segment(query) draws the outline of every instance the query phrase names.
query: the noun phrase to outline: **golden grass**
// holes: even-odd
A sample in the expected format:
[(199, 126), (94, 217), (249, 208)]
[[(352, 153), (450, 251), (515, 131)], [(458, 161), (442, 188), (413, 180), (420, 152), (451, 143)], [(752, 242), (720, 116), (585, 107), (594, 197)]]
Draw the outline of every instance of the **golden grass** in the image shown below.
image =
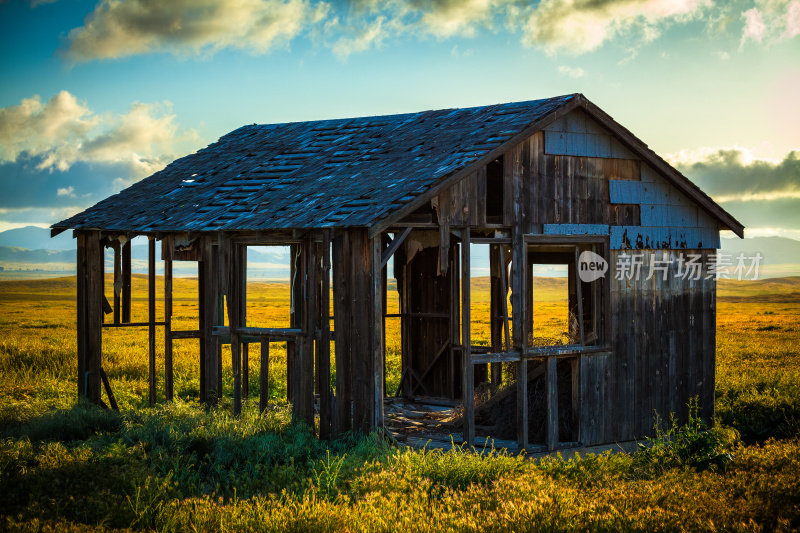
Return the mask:
[[(302, 428), (290, 425), (285, 399), (285, 348), (275, 343), (270, 352), (272, 374), (270, 394), (277, 408), (259, 416), (251, 399), (239, 421), (230, 417), (228, 401), (207, 413), (198, 406), (197, 340), (175, 341), (175, 389), (177, 405), (147, 408), (147, 328), (104, 330), (104, 364), (123, 412), (122, 418), (86, 406), (76, 405), (75, 278), (45, 280), (0, 282), (0, 435), (0, 529), (123, 527), (181, 530), (243, 529), (256, 530), (504, 530), (665, 529), (788, 530), (800, 528), (800, 446), (797, 415), (800, 410), (800, 278), (749, 283), (723, 281), (719, 285), (717, 341), (717, 410), (722, 421), (739, 429), (750, 442), (776, 436), (789, 439), (739, 448), (728, 472), (697, 472), (672, 468), (659, 477), (632, 477), (627, 456), (537, 464), (516, 458), (482, 456), (456, 450), (450, 454), (396, 450), (372, 439), (326, 444), (312, 440)], [(288, 285), (255, 282), (248, 287), (248, 323), (261, 327), (288, 324)], [(564, 280), (540, 280), (535, 319), (555, 334), (565, 328)], [(174, 329), (197, 328), (197, 280), (175, 279)], [(474, 342), (488, 344), (488, 278), (472, 279)], [(389, 318), (387, 341), (387, 390), (393, 392), (399, 377), (399, 320)], [(147, 320), (146, 277), (134, 276), (134, 321)], [(251, 391), (258, 393), (258, 347), (251, 353)], [(230, 357), (225, 350), (224, 385), (227, 396), (231, 390)], [(158, 369), (163, 373), (163, 335), (159, 334)], [(396, 293), (389, 292), (389, 310), (397, 310)], [(163, 400), (163, 376), (159, 376), (159, 397)], [(156, 318), (163, 318), (163, 306), (159, 300)]]

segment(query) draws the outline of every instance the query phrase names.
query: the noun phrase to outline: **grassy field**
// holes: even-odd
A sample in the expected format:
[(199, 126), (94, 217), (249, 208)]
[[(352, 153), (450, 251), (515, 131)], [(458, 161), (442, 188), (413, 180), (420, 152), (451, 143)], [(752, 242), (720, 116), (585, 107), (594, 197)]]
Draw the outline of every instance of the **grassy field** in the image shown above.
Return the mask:
[[(717, 423), (707, 432), (696, 421), (656, 440), (648, 452), (533, 461), (489, 451), (417, 451), (395, 447), (375, 437), (350, 437), (328, 444), (314, 440), (304, 426), (292, 423), (285, 402), (285, 349), (278, 343), (271, 348), (271, 409), (260, 416), (252, 398), (239, 419), (231, 418), (228, 400), (209, 410), (198, 405), (197, 340), (175, 342), (175, 404), (147, 407), (146, 329), (104, 331), (104, 365), (121, 408), (121, 415), (76, 402), (74, 307), (74, 278), (0, 282), (0, 529), (44, 530), (139, 529), (207, 531), (221, 529), (336, 531), (524, 530), (795, 530), (800, 528), (800, 277), (758, 282), (724, 282), (719, 283), (717, 351)], [(257, 326), (285, 326), (288, 322), (288, 286), (255, 282), (248, 287), (248, 323)], [(540, 279), (535, 314), (545, 336), (565, 330), (564, 280)], [(174, 329), (196, 329), (196, 280), (178, 279), (175, 286)], [(477, 342), (488, 341), (488, 280), (473, 279), (473, 327)], [(397, 323), (387, 321), (387, 390), (394, 390), (399, 379)], [(146, 320), (145, 278), (134, 277), (134, 320)], [(257, 347), (251, 357), (251, 392), (258, 394)], [(229, 396), (232, 382), (226, 351), (223, 386)]]

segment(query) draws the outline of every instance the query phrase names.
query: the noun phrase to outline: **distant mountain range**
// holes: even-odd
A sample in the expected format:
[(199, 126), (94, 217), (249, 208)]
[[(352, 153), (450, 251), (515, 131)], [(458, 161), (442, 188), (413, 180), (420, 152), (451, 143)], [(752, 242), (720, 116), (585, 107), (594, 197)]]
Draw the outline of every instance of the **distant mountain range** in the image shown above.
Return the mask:
[[(49, 229), (30, 226), (0, 232), (0, 266), (6, 271), (39, 271), (71, 274), (75, 272), (76, 245), (70, 230), (51, 239)], [(742, 252), (748, 257), (758, 253), (762, 254), (761, 277), (800, 275), (800, 241), (781, 237), (757, 237), (744, 239), (721, 239), (722, 251), (735, 257)], [(249, 247), (248, 252), (248, 269), (250, 278), (288, 279), (289, 267), (288, 247)], [(144, 237), (133, 240), (132, 255), (133, 272), (146, 273), (148, 248)], [(472, 257), (473, 276), (488, 275), (488, 255), (481, 252)], [(196, 276), (196, 266), (191, 263), (175, 262), (175, 276)], [(106, 264), (110, 269), (114, 261), (112, 250), (106, 250)], [(157, 244), (157, 258), (160, 258), (160, 249)]]

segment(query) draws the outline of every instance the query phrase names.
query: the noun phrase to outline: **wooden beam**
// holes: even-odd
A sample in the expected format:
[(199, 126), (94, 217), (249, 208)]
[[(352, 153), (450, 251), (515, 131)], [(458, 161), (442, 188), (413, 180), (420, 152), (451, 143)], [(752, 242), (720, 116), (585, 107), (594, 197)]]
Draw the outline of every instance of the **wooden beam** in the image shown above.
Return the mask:
[(381, 268), (385, 267), (389, 260), (403, 242), (408, 235), (412, 231), (412, 227), (406, 227), (403, 231), (393, 239), (386, 250), (384, 250), (381, 256), (380, 261)]
[(508, 286), (506, 264), (502, 245), (500, 248), (500, 287), (502, 291), (501, 305), (503, 320), (503, 325), (505, 336), (505, 350), (510, 350), (512, 345), (509, 327), (508, 296)]
[(590, 244), (588, 243), (601, 244), (607, 242), (610, 236), (606, 235), (555, 235), (533, 234), (526, 234), (522, 237), (527, 244), (546, 244), (561, 245)]
[[(384, 426), (384, 383), (385, 377), (384, 373), (385, 363), (384, 338), (384, 301), (385, 289), (382, 272), (386, 268), (381, 254), (382, 242), (380, 234), (371, 239), (371, 272), (372, 294), (371, 303), (372, 307), (371, 320), (371, 340), (372, 398), (373, 407), (372, 414), (371, 431), (382, 431)], [(402, 236), (403, 239), (411, 229), (407, 229)]]
[(318, 310), (319, 318), (320, 336), (317, 354), (317, 384), (320, 400), (320, 438), (326, 440), (332, 437), (332, 398), (330, 386), (330, 277), (331, 270), (330, 253), (330, 231), (326, 229), (323, 233), (323, 241), (321, 249), (322, 260), (321, 265), (321, 285)]
[(472, 446), (475, 439), (474, 410), (474, 369), (471, 359), (471, 340), (470, 293), (470, 229), (468, 227), (462, 230), (461, 250), (462, 316), (462, 337), (463, 383), (462, 387), (464, 415), (463, 432), (464, 443), (468, 446)]
[(582, 440), (580, 433), (581, 420), (580, 375), (580, 356), (576, 356), (570, 360), (571, 370), (571, 397), (572, 431), (571, 440), (579, 442)]
[(268, 406), (269, 400), (269, 345), (270, 343), (268, 338), (261, 339), (260, 348), (260, 385), (259, 408), (260, 412), (264, 412)]
[(220, 369), (221, 364), (219, 339), (213, 334), (214, 327), (222, 323), (223, 315), (220, 309), (219, 278), (219, 262), (218, 245), (214, 243), (210, 237), (205, 237), (202, 243), (201, 260), (198, 264), (199, 276), (200, 330), (202, 334), (200, 356), (201, 360), (200, 387), (200, 398), (202, 402), (215, 403), (219, 400), (221, 393), (220, 384), (221, 380)]
[[(494, 244), (489, 247), (490, 271), (490, 334), (492, 351), (497, 353), (503, 351), (503, 334), (501, 293), (500, 262), (501, 261), (499, 251), (500, 246)], [(498, 387), (502, 382), (502, 363), (496, 362), (492, 362), (491, 369), (491, 383), (494, 388)]]
[(100, 370), (100, 376), (102, 380), (102, 383), (107, 395), (109, 402), (110, 407), (115, 411), (119, 411), (119, 408), (112, 390), (110, 384), (109, 380), (104, 370), (101, 365)]
[(170, 336), (172, 340), (183, 339), (202, 339), (202, 332), (199, 330), (170, 330)]
[(353, 428), (352, 413), (353, 389), (351, 351), (352, 321), (354, 279), (354, 273), (350, 263), (351, 257), (351, 234), (349, 230), (336, 232), (333, 241), (333, 283), (335, 342), (335, 354), (336, 374), (335, 435), (339, 435)]
[(132, 272), (131, 265), (131, 241), (127, 240), (121, 247), (121, 278), (122, 283), (121, 292), (121, 322), (128, 323), (131, 321), (131, 296), (132, 292), (131, 281), (131, 276)]
[(101, 377), (100, 373), (102, 357), (102, 330), (103, 272), (103, 249), (100, 243), (99, 231), (82, 231), (77, 234), (78, 242), (77, 267), (78, 273), (78, 352), (79, 356), (78, 367), (78, 387), (80, 395), (99, 405), (101, 401)]
[[(244, 244), (238, 247), (238, 265), (239, 271), (238, 275), (239, 301), (240, 325), (246, 328), (247, 322), (247, 248)], [(242, 395), (245, 400), (249, 397), (249, 343), (243, 343), (241, 347), (242, 373)]]
[(149, 348), (148, 352), (149, 356), (148, 374), (149, 392), (149, 405), (154, 406), (156, 399), (156, 342), (155, 323), (156, 319), (155, 298), (156, 265), (155, 262), (155, 237), (148, 237), (148, 315), (149, 329), (148, 334), (149, 344)]
[(162, 240), (162, 246), (166, 252), (164, 259), (164, 294), (165, 354), (164, 358), (165, 368), (165, 397), (166, 401), (173, 401), (173, 350), (171, 325), (172, 311), (173, 273), (173, 264), (171, 254), (172, 249), (171, 240)]
[(224, 259), (227, 263), (227, 291), (226, 295), (227, 303), (228, 321), (230, 325), (232, 372), (233, 376), (233, 413), (236, 417), (240, 416), (242, 404), (241, 346), (239, 330), (241, 314), (240, 305), (241, 292), (240, 271), (240, 258), (243, 246), (233, 244), (227, 237), (221, 244)]
[(577, 305), (577, 315), (579, 335), (579, 341), (581, 345), (585, 345), (585, 331), (583, 309), (582, 286), (580, 275), (579, 250), (576, 245), (574, 254), (575, 256), (575, 278), (576, 288), (575, 286)]
[(121, 303), (122, 281), (121, 252), (121, 247), (119, 241), (114, 241), (113, 245), (114, 259), (113, 288), (113, 318), (114, 324), (119, 324), (121, 319)]
[[(296, 328), (267, 328), (245, 327), (236, 328), (236, 333), (242, 336), (283, 339), (289, 339), (293, 340), (305, 333), (302, 329)], [(228, 336), (232, 333), (229, 326), (214, 326), (212, 329), (212, 335), (217, 336)]]
[(300, 282), (302, 286), (301, 313), (301, 321), (304, 333), (298, 340), (297, 365), (295, 369), (298, 375), (295, 381), (299, 388), (296, 397), (295, 411), (299, 417), (307, 423), (313, 433), (315, 430), (315, 424), (313, 403), (314, 389), (314, 334), (317, 328), (317, 320), (318, 316), (315, 308), (317, 300), (316, 294), (319, 289), (317, 278), (318, 272), (316, 246), (313, 242), (311, 235), (307, 234), (302, 242)]
[(559, 441), (558, 424), (558, 400), (557, 377), (557, 361), (553, 356), (546, 359), (545, 383), (546, 391), (546, 442), (548, 450), (552, 450), (556, 448)]

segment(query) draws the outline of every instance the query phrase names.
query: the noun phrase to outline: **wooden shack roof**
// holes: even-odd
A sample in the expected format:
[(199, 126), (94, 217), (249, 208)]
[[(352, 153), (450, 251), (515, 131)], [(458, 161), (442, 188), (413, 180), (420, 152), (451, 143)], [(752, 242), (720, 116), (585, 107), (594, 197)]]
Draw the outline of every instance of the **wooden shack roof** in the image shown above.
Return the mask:
[[(449, 109), (385, 116), (245, 126), (226, 135), (202, 150), (174, 161), (164, 169), (76, 215), (54, 225), (54, 232), (69, 228), (144, 233), (178, 231), (252, 230), (382, 226), (419, 204), (446, 183), (497, 157), (508, 147), (578, 106), (605, 115), (579, 93), (545, 99), (461, 109)], [(742, 231), (740, 224), (670, 166), (676, 180), (727, 228)], [(612, 120), (621, 133), (646, 148), (644, 144)]]

